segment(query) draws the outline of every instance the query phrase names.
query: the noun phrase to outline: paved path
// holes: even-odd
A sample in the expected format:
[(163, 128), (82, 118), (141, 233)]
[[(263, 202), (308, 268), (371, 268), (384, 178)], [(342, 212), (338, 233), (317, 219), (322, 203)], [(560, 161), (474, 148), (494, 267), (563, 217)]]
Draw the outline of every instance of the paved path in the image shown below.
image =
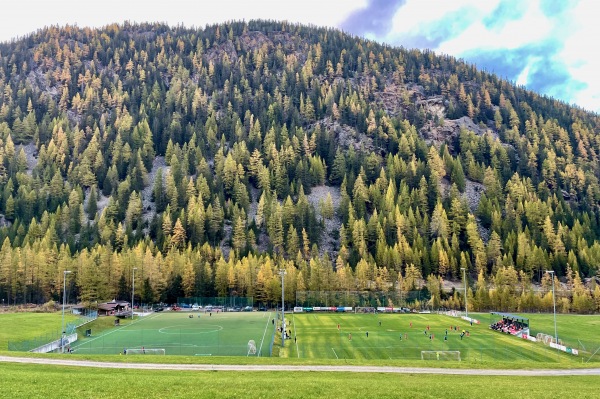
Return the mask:
[(519, 370), (489, 369), (467, 369), (398, 367), (358, 366), (312, 365), (222, 365), (200, 364), (166, 364), (132, 363), (103, 362), (79, 360), (40, 358), (31, 358), (0, 356), (0, 362), (86, 367), (121, 369), (166, 370), (209, 371), (292, 371), (315, 372), (342, 372), (377, 373), (424, 374), (467, 375), (496, 376), (579, 376), (600, 375), (600, 368), (574, 369), (551, 369), (545, 370), (541, 369)]

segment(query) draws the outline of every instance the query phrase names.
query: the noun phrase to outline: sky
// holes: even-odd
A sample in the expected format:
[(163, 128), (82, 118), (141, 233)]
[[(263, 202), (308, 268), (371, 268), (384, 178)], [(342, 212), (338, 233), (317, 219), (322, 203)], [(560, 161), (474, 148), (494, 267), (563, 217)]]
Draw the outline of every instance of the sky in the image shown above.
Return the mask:
[(457, 57), (527, 88), (600, 114), (600, 55), (595, 50), (595, 41), (600, 35), (600, 25), (597, 0), (165, 0), (161, 1), (147, 0), (22, 0), (11, 2), (5, 0), (0, 15), (0, 42), (24, 36), (45, 26), (70, 24), (80, 26), (100, 27), (115, 22), (164, 22), (170, 25), (182, 24), (189, 27), (202, 27), (209, 24), (234, 20), (272, 19), (339, 28), (349, 33), (397, 46), (432, 50)]

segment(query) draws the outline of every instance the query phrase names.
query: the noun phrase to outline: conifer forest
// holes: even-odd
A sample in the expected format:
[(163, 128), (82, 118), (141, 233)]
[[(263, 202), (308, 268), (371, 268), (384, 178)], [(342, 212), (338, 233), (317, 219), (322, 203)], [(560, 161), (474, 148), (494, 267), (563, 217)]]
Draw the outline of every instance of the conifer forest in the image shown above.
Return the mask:
[(280, 269), (285, 269), (285, 302), (294, 303), (297, 291), (427, 291), (431, 298), (425, 307), (460, 309), (464, 304), (462, 267), (467, 270), (469, 310), (552, 311), (551, 270), (555, 271), (558, 311), (588, 313), (600, 311), (600, 116), (533, 92), (453, 57), (381, 44), (333, 29), (262, 20), (221, 24), (192, 29), (158, 24), (113, 24), (102, 28), (48, 27), (0, 46), (0, 295), (8, 304), (41, 303), (62, 298), (64, 269), (69, 271), (70, 300), (89, 304), (112, 299), (131, 299), (132, 272), (134, 267), (136, 303), (174, 302), (177, 297), (252, 296), (256, 304), (274, 305), (281, 298)]

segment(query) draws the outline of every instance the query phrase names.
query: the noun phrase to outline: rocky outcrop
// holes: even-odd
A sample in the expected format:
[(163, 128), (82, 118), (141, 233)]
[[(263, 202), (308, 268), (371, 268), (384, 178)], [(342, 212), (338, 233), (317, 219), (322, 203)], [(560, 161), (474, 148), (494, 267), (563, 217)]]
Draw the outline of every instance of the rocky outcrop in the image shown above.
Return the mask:
[(340, 124), (339, 122), (335, 121), (328, 117), (326, 117), (315, 124), (314, 126), (319, 126), (323, 129), (331, 130), (335, 135), (336, 140), (343, 149), (348, 149), (351, 147), (356, 151), (365, 151), (370, 152), (375, 150), (375, 146), (372, 138), (350, 126)]

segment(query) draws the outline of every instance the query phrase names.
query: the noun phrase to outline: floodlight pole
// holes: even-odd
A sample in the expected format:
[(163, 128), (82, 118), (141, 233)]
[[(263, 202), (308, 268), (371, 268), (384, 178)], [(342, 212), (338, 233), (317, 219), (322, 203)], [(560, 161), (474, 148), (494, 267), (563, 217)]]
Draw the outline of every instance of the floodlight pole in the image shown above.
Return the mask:
[(555, 335), (556, 344), (558, 350), (558, 336), (557, 332), (556, 313), (556, 306), (555, 295), (554, 280), (554, 276), (555, 272), (552, 270), (546, 270), (546, 272), (550, 274), (552, 279), (552, 283), (553, 303), (554, 323)]
[(467, 298), (467, 289), (466, 272), (466, 268), (461, 268), (461, 269), (463, 272), (464, 287), (465, 297), (465, 311), (466, 317), (468, 317), (468, 313)]
[(64, 270), (63, 275), (63, 296), (62, 317), (62, 331), (60, 344), (61, 348), (61, 353), (64, 353), (64, 341), (66, 332), (65, 329), (64, 312), (65, 314), (66, 293), (66, 275), (71, 273), (72, 272), (68, 270)]
[(135, 281), (135, 270), (137, 270), (137, 268), (135, 266), (132, 270), (132, 304), (131, 309), (132, 315), (131, 317), (133, 321), (134, 299)]
[(284, 345), (285, 339), (285, 335), (286, 327), (285, 323), (284, 302), (284, 276), (286, 275), (286, 271), (283, 269), (279, 269), (279, 273), (281, 276), (282, 296), (282, 305), (281, 309), (282, 313), (282, 348)]

